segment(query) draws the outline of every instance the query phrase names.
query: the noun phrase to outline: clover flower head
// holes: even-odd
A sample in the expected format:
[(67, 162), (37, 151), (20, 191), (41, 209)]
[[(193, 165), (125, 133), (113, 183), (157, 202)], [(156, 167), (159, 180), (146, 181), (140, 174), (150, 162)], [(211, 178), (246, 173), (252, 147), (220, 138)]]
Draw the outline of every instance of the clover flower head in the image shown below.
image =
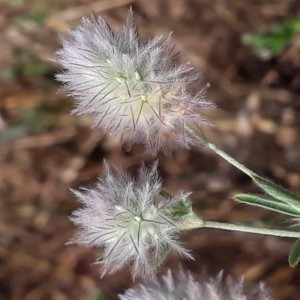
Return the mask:
[(62, 72), (57, 75), (57, 79), (62, 82), (68, 94), (76, 100), (77, 105), (73, 112), (77, 114), (91, 114), (94, 118), (94, 127), (101, 127), (107, 132), (115, 136), (119, 136), (130, 145), (134, 143), (141, 143), (145, 145), (146, 149), (154, 153), (161, 150), (167, 153), (177, 148), (188, 148), (195, 143), (193, 137), (184, 130), (185, 125), (191, 125), (200, 126), (207, 123), (199, 112), (213, 105), (205, 99), (205, 89), (196, 90), (199, 85), (199, 74), (188, 64), (176, 65), (170, 44), (170, 36), (164, 37), (157, 37), (146, 42), (141, 42), (138, 37), (137, 29), (132, 20), (132, 11), (129, 12), (126, 22), (120, 32), (114, 32), (103, 18), (94, 16), (83, 18), (81, 25), (70, 32), (63, 40), (63, 47), (57, 53), (57, 60), (63, 68)]
[(266, 289), (263, 284), (259, 284), (256, 288), (249, 288), (244, 285), (242, 280), (238, 281), (235, 281), (230, 277), (225, 278), (222, 271), (214, 278), (209, 278), (208, 280), (196, 281), (191, 274), (183, 271), (182, 270), (175, 275), (172, 275), (170, 269), (166, 275), (162, 276), (161, 280), (154, 278), (149, 278), (143, 283), (136, 287), (127, 290), (123, 295), (119, 295), (120, 300), (171, 300), (271, 300)]
[(142, 167), (135, 179), (119, 169), (111, 170), (106, 164), (104, 177), (92, 188), (86, 188), (79, 191), (73, 191), (83, 206), (72, 213), (71, 220), (80, 228), (78, 234), (71, 242), (99, 247), (103, 249), (101, 260), (103, 275), (114, 272), (126, 265), (131, 265), (133, 278), (137, 275), (153, 274), (156, 268), (161, 264), (168, 253), (173, 250), (183, 256), (191, 258), (187, 250), (183, 248), (178, 240), (178, 235), (181, 227), (186, 221), (186, 217), (175, 215), (176, 208), (186, 200), (189, 193), (181, 192), (174, 196), (165, 197), (161, 196), (161, 181), (157, 172), (157, 163), (150, 168)]

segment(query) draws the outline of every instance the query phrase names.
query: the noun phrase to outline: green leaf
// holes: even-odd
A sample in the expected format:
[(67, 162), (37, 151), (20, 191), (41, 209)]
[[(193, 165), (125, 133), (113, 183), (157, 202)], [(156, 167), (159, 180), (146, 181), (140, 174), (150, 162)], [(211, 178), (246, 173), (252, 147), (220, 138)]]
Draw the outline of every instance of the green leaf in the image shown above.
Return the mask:
[(288, 260), (291, 267), (296, 267), (300, 260), (300, 239), (298, 239), (290, 253)]
[(253, 49), (256, 54), (262, 58), (270, 58), (274, 56), (278, 55), (283, 52), (285, 48), (289, 45), (295, 36), (300, 33), (300, 15), (293, 17), (284, 19), (281, 23), (271, 25), (268, 30), (263, 33), (245, 33), (242, 37), (242, 41)]
[(278, 212), (284, 214), (297, 217), (300, 217), (300, 209), (296, 209), (296, 208), (285, 203), (279, 201), (269, 196), (262, 195), (244, 194), (238, 194), (234, 196), (234, 198), (238, 202), (247, 204), (264, 208), (270, 210)]
[[(173, 207), (170, 209), (169, 210), (169, 214), (174, 218), (178, 220), (182, 219), (183, 217), (192, 216), (194, 213), (192, 208), (192, 204), (191, 200), (188, 197), (183, 200), (179, 202)], [(163, 190), (161, 192), (160, 190), (160, 195), (164, 197), (165, 199), (169, 199), (172, 198), (172, 195), (171, 195), (167, 192)]]
[(255, 183), (269, 195), (280, 201), (285, 203), (293, 207), (298, 210), (300, 210), (300, 197), (281, 187), (268, 180), (264, 179), (264, 178), (257, 175), (254, 175), (252, 178)]

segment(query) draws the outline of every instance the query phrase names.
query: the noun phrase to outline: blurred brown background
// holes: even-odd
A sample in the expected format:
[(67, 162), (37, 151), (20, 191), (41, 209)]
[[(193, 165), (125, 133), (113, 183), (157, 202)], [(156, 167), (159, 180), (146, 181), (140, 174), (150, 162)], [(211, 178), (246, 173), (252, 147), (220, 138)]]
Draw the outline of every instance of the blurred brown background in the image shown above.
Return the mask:
[[(64, 245), (75, 231), (67, 217), (78, 205), (68, 189), (93, 183), (101, 173), (103, 157), (112, 163), (119, 164), (133, 171), (143, 160), (150, 163), (156, 158), (145, 155), (138, 145), (130, 151), (123, 150), (119, 142), (106, 136), (100, 131), (90, 131), (90, 118), (70, 116), (72, 101), (57, 91), (58, 85), (53, 78), (58, 66), (49, 60), (59, 45), (58, 36), (79, 23), (82, 16), (93, 12), (103, 14), (113, 26), (119, 26), (124, 20), (131, 4), (143, 39), (174, 31), (173, 37), (180, 55), (178, 60), (189, 61), (204, 74), (205, 82), (209, 82), (208, 96), (219, 108), (208, 116), (215, 127), (204, 129), (207, 136), (225, 150), (257, 172), (300, 193), (300, 36), (295, 34), (281, 52), (273, 56), (263, 50), (259, 54), (242, 42), (246, 32), (258, 33), (267, 30), (269, 26), (299, 13), (300, 4), (297, 0), (273, 1), (243, 0), (239, 1), (209, 0), (63, 0), (0, 0), (0, 194), (0, 299), (27, 300), (52, 299), (100, 299), (99, 289), (111, 300), (131, 284), (127, 270), (114, 275), (99, 279), (99, 266), (91, 265), (99, 251), (82, 247)], [(212, 276), (222, 269), (235, 277), (242, 276), (251, 284), (263, 280), (270, 288), (275, 299), (300, 299), (300, 267), (292, 269), (288, 266), (287, 256), (293, 244), (292, 240), (213, 230), (196, 230), (182, 237), (196, 259), (195, 262), (180, 261), (182, 265), (196, 274), (205, 272)], [(195, 210), (210, 220), (241, 222), (263, 226), (270, 223), (276, 226), (286, 225), (286, 217), (273, 213), (236, 204), (231, 198), (237, 192), (257, 191), (248, 178), (204, 148), (191, 151), (178, 151), (171, 157), (159, 156), (161, 173), (170, 192), (182, 188), (192, 190)], [(181, 259), (172, 255), (161, 269), (164, 273), (168, 267), (175, 268)]]

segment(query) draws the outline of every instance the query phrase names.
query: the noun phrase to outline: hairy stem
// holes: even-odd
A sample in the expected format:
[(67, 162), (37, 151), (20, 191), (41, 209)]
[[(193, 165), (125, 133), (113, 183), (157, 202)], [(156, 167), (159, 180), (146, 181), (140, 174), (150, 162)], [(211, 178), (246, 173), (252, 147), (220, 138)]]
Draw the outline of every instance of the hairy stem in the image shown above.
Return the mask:
[(219, 148), (208, 140), (202, 135), (190, 127), (186, 125), (185, 129), (193, 136), (199, 141), (217, 154), (231, 164), (240, 170), (253, 179), (254, 176), (258, 176), (258, 175), (236, 160), (228, 154)]
[(250, 226), (242, 225), (227, 223), (210, 221), (206, 221), (199, 218), (198, 217), (198, 221), (195, 219), (192, 220), (192, 222), (185, 226), (184, 229), (191, 229), (204, 228), (219, 229), (233, 231), (243, 232), (257, 234), (267, 235), (280, 237), (299, 238), (300, 238), (300, 232), (281, 230), (274, 229), (260, 228)]
[(266, 235), (276, 236), (281, 237), (300, 238), (300, 232), (282, 230), (270, 229), (253, 227), (249, 226), (241, 225), (226, 223), (209, 221), (205, 221), (207, 222), (204, 222), (204, 228), (210, 228), (221, 229), (226, 230), (243, 232), (259, 234)]

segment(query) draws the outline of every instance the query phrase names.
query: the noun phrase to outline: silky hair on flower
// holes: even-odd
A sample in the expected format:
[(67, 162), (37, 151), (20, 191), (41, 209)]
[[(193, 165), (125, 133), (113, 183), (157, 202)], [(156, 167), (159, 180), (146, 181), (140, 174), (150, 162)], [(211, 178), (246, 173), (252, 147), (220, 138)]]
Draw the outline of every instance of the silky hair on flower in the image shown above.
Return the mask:
[(173, 274), (170, 270), (164, 275), (160, 279), (156, 278), (146, 278), (143, 283), (126, 291), (123, 295), (119, 295), (120, 300), (269, 300), (273, 299), (269, 295), (264, 285), (260, 284), (254, 287), (250, 287), (244, 284), (243, 280), (235, 280), (230, 277), (225, 277), (221, 271), (217, 276), (211, 278), (207, 278), (203, 280), (197, 280), (192, 276), (190, 272), (186, 272), (181, 269), (181, 270)]
[(137, 275), (153, 275), (170, 251), (174, 251), (188, 258), (192, 258), (188, 251), (180, 245), (179, 234), (186, 221), (185, 216), (179, 217), (173, 215), (176, 207), (186, 200), (190, 193), (182, 192), (167, 198), (160, 195), (162, 183), (157, 171), (157, 163), (148, 168), (140, 167), (138, 174), (135, 179), (119, 168), (111, 169), (106, 163), (103, 177), (92, 187), (72, 191), (78, 199), (84, 206), (74, 211), (71, 217), (72, 222), (79, 227), (78, 233), (71, 242), (79, 244), (94, 246), (102, 248), (102, 275), (115, 272), (125, 266), (131, 266), (133, 278)]
[(63, 69), (56, 78), (63, 83), (65, 91), (76, 100), (76, 107), (72, 112), (79, 115), (88, 114), (93, 115), (94, 127), (101, 128), (108, 133), (122, 138), (127, 144), (140, 143), (153, 154), (160, 150), (166, 153), (179, 148), (188, 148), (196, 143), (194, 139), (185, 129), (186, 125), (202, 126), (207, 123), (200, 112), (213, 106), (205, 97), (205, 88), (199, 88), (199, 74), (188, 64), (176, 64), (170, 43), (170, 35), (166, 37), (156, 37), (146, 42), (140, 41), (136, 27), (133, 23), (133, 15), (130, 9), (127, 18), (120, 32), (113, 31), (104, 18), (95, 15), (83, 18), (80, 26), (70, 31), (62, 40), (63, 47), (56, 54), (56, 59)]

